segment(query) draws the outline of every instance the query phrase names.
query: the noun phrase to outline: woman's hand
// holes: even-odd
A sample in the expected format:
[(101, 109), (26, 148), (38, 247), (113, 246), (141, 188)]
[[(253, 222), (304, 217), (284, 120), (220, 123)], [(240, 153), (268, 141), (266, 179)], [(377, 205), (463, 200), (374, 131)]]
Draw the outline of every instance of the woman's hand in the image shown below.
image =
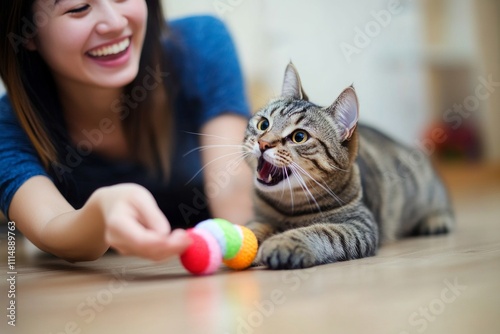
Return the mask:
[(89, 206), (97, 205), (101, 212), (104, 223), (104, 238), (107, 243), (121, 254), (137, 256), (157, 261), (163, 260), (183, 252), (189, 245), (191, 241), (184, 230), (176, 230), (172, 231), (169, 222), (159, 208), (152, 194), (146, 189), (136, 184), (121, 184), (96, 190), (87, 202)]
[(134, 184), (123, 184), (100, 188), (93, 193), (82, 208), (75, 210), (63, 197), (50, 179), (44, 176), (35, 176), (26, 181), (15, 194), (11, 203), (9, 213), (21, 232), (40, 249), (72, 262), (94, 260), (100, 258), (110, 246), (122, 254), (132, 255), (159, 261), (181, 253), (187, 248), (191, 241), (183, 230), (171, 231), (170, 224), (158, 207), (151, 193), (141, 186)]

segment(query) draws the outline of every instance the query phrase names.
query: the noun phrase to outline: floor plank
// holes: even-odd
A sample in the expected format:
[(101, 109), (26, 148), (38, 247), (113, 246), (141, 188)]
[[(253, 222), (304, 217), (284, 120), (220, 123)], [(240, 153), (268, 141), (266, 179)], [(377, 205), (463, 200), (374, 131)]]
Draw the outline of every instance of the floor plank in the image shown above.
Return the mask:
[[(375, 257), (293, 271), (271, 271), (258, 268), (241, 272), (222, 269), (214, 275), (205, 277), (188, 276), (177, 260), (161, 264), (110, 254), (96, 262), (71, 264), (40, 253), (22, 239), (16, 241), (16, 327), (7, 326), (7, 311), (4, 306), (0, 329), (1, 333), (199, 333), (207, 334), (244, 333), (459, 333), (496, 333), (500, 328), (500, 230), (500, 173), (497, 167), (439, 167), (450, 187), (457, 215), (458, 229), (449, 236), (407, 239), (383, 246)], [(2, 278), (0, 296), (3, 305), (7, 305), (9, 284)], [(8, 272), (6, 256), (0, 258), (2, 277)], [(1, 240), (1, 254), (7, 254), (5, 235)]]

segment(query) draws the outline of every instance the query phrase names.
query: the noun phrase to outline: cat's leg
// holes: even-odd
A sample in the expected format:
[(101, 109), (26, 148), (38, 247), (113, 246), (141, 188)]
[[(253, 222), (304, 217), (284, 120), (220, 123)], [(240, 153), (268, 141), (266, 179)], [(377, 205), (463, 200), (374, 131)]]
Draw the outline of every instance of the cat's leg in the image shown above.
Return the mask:
[(411, 234), (416, 236), (419, 235), (431, 235), (446, 234), (452, 231), (455, 225), (455, 220), (451, 212), (447, 211), (438, 211), (429, 213), (425, 218), (418, 222)]
[(311, 267), (316, 265), (371, 256), (375, 254), (378, 246), (378, 229), (370, 213), (369, 217), (352, 217), (342, 223), (320, 222), (309, 226), (288, 230), (282, 233), (272, 236), (264, 241), (260, 247), (255, 262), (273, 269), (294, 269)]
[(263, 241), (270, 237), (272, 235), (276, 233), (275, 229), (272, 225), (255, 221), (251, 221), (245, 225), (248, 228), (253, 231), (258, 241), (258, 244), (261, 245)]
[[(275, 229), (272, 225), (255, 221), (251, 221), (244, 225), (251, 230), (252, 230), (256, 237), (258, 242), (259, 247), (261, 246), (263, 242), (277, 232), (276, 231)], [(252, 266), (260, 266), (261, 264), (260, 262), (256, 261), (256, 259), (252, 262)]]
[(428, 191), (425, 198), (426, 200), (422, 206), (422, 210), (424, 214), (423, 218), (418, 221), (412, 231), (412, 235), (428, 235), (445, 234), (453, 230), (455, 224), (455, 220), (452, 207), (449, 198), (448, 194), (444, 185), (434, 172), (433, 174), (433, 180), (429, 184)]

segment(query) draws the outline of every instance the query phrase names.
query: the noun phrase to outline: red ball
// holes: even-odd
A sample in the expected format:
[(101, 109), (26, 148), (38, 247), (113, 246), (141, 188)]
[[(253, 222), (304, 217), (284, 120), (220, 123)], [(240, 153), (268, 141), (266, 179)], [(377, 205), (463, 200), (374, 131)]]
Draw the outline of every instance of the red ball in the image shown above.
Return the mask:
[(207, 244), (203, 237), (189, 229), (187, 232), (192, 239), (192, 243), (184, 253), (180, 257), (181, 262), (185, 269), (194, 274), (201, 274), (205, 269), (208, 265), (209, 261), (209, 249)]
[(185, 269), (196, 275), (205, 275), (214, 273), (218, 269), (222, 262), (222, 255), (220, 247), (217, 241), (208, 231), (196, 229), (191, 229), (186, 231), (193, 241), (186, 251), (180, 257), (181, 262)]

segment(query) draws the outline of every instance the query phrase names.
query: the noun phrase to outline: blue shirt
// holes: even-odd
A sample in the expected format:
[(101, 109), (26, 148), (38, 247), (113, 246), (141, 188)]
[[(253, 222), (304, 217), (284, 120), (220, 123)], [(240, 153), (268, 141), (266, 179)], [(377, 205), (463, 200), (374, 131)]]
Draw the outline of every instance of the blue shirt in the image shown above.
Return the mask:
[(187, 227), (209, 217), (207, 199), (204, 195), (202, 173), (194, 177), (202, 167), (199, 152), (186, 153), (199, 146), (199, 136), (195, 135), (206, 122), (224, 113), (235, 113), (249, 118), (249, 110), (245, 95), (241, 71), (234, 46), (230, 36), (224, 25), (217, 19), (207, 16), (198, 16), (180, 19), (169, 22), (171, 35), (164, 45), (177, 74), (180, 87), (175, 103), (174, 114), (174, 148), (171, 175), (168, 182), (163, 182), (157, 177), (152, 176), (139, 164), (123, 160), (114, 160), (92, 152), (85, 156), (80, 155), (81, 161), (61, 178), (51, 170), (45, 170), (40, 161), (32, 144), (18, 122), (7, 96), (0, 98), (0, 210), (7, 214), (12, 198), (21, 185), (30, 178), (37, 175), (42, 175), (50, 177), (64, 197), (77, 209), (83, 205), (94, 190), (100, 187), (127, 182), (139, 183), (150, 190), (173, 227)]

